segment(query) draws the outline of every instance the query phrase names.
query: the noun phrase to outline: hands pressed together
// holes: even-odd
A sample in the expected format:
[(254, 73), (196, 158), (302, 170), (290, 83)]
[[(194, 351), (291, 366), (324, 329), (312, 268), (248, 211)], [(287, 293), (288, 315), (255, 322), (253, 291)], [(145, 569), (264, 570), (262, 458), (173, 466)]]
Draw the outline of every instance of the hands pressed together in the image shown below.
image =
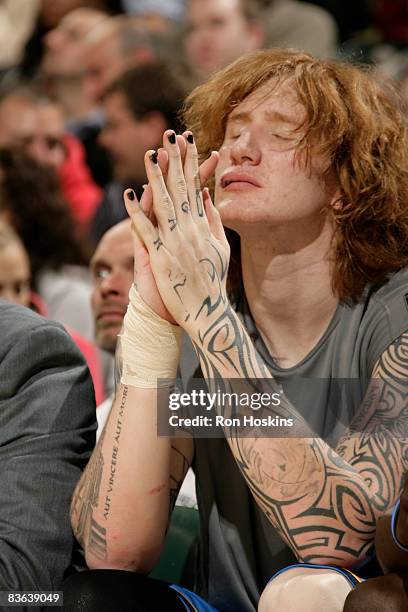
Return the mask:
[(170, 322), (179, 324), (194, 340), (199, 333), (201, 316), (207, 318), (223, 304), (227, 304), (226, 282), (230, 251), (219, 214), (212, 202), (208, 189), (201, 187), (214, 173), (218, 160), (218, 153), (214, 152), (199, 168), (197, 151), (192, 132), (186, 132), (181, 136), (168, 129), (163, 135), (163, 148), (158, 151), (148, 151), (145, 156), (145, 166), (149, 182), (139, 203), (132, 189), (125, 190), (124, 198), (127, 211), (132, 220), (135, 262), (135, 282), (141, 298), (160, 316)]

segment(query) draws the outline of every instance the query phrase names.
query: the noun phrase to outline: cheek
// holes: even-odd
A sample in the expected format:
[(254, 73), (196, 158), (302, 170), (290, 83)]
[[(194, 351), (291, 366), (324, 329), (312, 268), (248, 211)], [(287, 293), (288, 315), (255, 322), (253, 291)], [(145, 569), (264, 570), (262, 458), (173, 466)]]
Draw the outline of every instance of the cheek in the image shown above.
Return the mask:
[(100, 296), (100, 292), (98, 288), (95, 288), (92, 293), (91, 296), (91, 300), (90, 300), (92, 311), (95, 313), (100, 304), (101, 300)]

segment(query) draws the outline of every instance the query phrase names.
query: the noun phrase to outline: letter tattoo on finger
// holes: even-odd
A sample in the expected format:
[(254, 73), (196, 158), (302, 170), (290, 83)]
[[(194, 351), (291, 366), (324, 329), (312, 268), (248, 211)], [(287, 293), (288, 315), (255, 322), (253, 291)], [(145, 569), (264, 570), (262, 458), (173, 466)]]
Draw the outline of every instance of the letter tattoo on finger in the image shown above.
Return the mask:
[(162, 245), (163, 247), (163, 243), (160, 238), (159, 236), (154, 242), (154, 246), (155, 246), (157, 251), (159, 250)]
[(175, 228), (177, 224), (177, 219), (175, 218), (169, 218), (168, 221), (170, 229), (170, 231), (173, 231)]
[(187, 201), (183, 201), (181, 205), (181, 210), (185, 213), (189, 213), (190, 207), (189, 208), (189, 203)]
[(203, 202), (201, 193), (201, 189), (196, 189), (196, 200), (198, 215), (201, 217), (205, 216), (204, 215)]

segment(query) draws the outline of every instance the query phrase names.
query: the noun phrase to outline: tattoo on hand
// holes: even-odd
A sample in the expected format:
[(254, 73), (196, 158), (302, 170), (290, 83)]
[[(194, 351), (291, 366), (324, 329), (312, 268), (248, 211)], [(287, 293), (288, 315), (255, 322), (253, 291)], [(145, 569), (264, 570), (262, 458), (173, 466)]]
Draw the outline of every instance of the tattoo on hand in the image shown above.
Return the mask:
[(157, 238), (154, 242), (154, 246), (155, 246), (157, 251), (159, 250), (162, 245), (163, 247), (163, 243), (160, 238), (161, 237)]
[(196, 202), (198, 215), (203, 218), (204, 214), (203, 201), (202, 196), (201, 189), (196, 189)]

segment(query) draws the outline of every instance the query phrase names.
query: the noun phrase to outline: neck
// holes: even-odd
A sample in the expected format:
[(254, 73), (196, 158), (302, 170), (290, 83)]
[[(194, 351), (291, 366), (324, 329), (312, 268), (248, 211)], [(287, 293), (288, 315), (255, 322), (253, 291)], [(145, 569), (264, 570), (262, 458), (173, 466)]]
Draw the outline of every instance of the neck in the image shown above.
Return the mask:
[(278, 232), (268, 231), (268, 235), (260, 236), (241, 236), (241, 258), (244, 289), (252, 315), (268, 349), (282, 367), (291, 367), (300, 361), (316, 344), (326, 329), (335, 311), (338, 301), (332, 290), (331, 283), (330, 263), (328, 256), (332, 231), (329, 224), (325, 224), (320, 233), (311, 240), (304, 240), (304, 233), (298, 231), (289, 242), (287, 235), (281, 237)]

